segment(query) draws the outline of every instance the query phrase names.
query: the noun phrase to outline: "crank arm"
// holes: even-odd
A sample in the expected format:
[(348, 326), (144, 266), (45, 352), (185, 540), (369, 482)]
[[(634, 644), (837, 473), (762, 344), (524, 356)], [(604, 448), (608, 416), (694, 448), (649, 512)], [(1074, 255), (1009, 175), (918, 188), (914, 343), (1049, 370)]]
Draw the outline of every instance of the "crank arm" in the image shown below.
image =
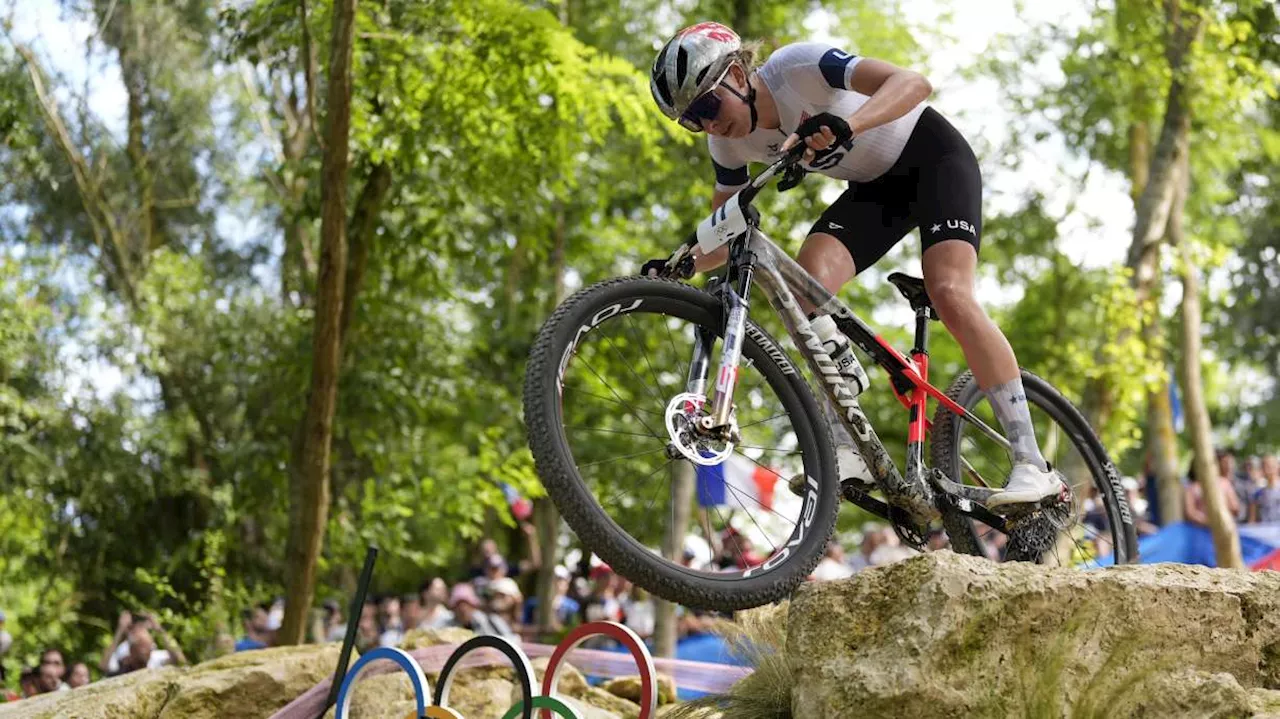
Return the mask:
[(941, 470), (934, 468), (928, 474), (931, 483), (939, 494), (940, 500), (948, 502), (958, 511), (1002, 532), (1007, 532), (1006, 519), (985, 507), (985, 502), (999, 490), (964, 485), (951, 481)]

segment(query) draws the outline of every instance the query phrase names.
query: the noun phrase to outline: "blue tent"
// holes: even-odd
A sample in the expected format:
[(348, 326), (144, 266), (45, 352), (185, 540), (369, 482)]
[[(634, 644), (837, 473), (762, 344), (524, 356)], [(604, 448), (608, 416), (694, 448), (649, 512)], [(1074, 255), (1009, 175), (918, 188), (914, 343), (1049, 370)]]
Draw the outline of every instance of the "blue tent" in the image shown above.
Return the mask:
[[(1200, 565), (1216, 567), (1216, 560), (1211, 533), (1207, 528), (1184, 522), (1179, 522), (1165, 527), (1155, 534), (1139, 538), (1140, 563), (1146, 564), (1167, 562)], [(1269, 527), (1247, 527), (1242, 528), (1240, 539), (1242, 553), (1245, 564), (1251, 566), (1260, 561), (1278, 548)], [(1099, 565), (1108, 566), (1114, 562), (1112, 555), (1097, 560)]]

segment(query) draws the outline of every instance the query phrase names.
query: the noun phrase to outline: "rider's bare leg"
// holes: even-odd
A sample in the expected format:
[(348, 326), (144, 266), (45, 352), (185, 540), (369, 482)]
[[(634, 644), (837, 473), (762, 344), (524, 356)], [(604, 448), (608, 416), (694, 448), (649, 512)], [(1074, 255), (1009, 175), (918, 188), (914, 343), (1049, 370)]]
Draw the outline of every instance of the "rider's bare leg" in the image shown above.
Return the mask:
[[(856, 273), (856, 266), (847, 248), (835, 236), (825, 233), (817, 232), (809, 235), (803, 244), (797, 258), (797, 262), (832, 294), (837, 293)], [(815, 307), (802, 297), (798, 297), (799, 303), (806, 313), (814, 312)]]
[[(975, 296), (976, 250), (968, 241), (954, 239), (934, 244), (924, 251), (922, 261), (925, 283), (930, 299), (944, 324), (960, 345), (968, 364), (991, 403), (997, 418), (1013, 448), (1014, 472), (1009, 481), (1006, 501), (1034, 501), (1055, 492), (1057, 479), (1048, 476), (1048, 466), (1038, 446), (1016, 358), (1007, 338), (981, 307)], [(1012, 499), (1015, 494), (1026, 494), (1026, 499)]]

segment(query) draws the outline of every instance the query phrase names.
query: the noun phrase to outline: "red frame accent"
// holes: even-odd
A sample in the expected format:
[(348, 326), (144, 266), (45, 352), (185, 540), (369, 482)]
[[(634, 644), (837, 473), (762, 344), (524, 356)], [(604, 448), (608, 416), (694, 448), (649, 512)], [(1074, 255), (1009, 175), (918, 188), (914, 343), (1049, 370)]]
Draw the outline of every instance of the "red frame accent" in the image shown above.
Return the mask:
[[(928, 354), (916, 354), (916, 362), (905, 357), (884, 340), (881, 335), (876, 335), (876, 342), (902, 364), (902, 373), (915, 387), (910, 400), (904, 398), (900, 393), (896, 398), (906, 407), (910, 408), (915, 401), (915, 395), (921, 391), (942, 403), (942, 406), (961, 416), (970, 415), (943, 391), (928, 383), (920, 373), (920, 367), (924, 369), (924, 375), (928, 375)], [(898, 394), (896, 388), (892, 394)], [(923, 358), (924, 363), (918, 362)]]
[[(911, 404), (912, 419), (909, 425), (908, 436), (908, 443), (922, 443), (928, 430), (927, 405), (928, 394), (925, 389), (918, 384), (916, 388), (912, 393)], [(924, 353), (916, 353), (912, 355), (916, 364), (921, 381), (927, 385), (928, 367), (928, 355)]]

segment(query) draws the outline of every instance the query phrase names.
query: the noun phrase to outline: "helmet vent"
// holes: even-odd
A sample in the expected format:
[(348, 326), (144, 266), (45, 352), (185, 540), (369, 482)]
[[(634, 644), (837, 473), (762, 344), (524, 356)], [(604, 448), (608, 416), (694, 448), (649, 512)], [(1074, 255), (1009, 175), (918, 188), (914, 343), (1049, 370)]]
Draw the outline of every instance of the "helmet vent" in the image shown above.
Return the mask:
[(674, 104), (670, 89), (667, 83), (667, 78), (665, 72), (656, 78), (654, 84), (664, 103), (669, 106)]

